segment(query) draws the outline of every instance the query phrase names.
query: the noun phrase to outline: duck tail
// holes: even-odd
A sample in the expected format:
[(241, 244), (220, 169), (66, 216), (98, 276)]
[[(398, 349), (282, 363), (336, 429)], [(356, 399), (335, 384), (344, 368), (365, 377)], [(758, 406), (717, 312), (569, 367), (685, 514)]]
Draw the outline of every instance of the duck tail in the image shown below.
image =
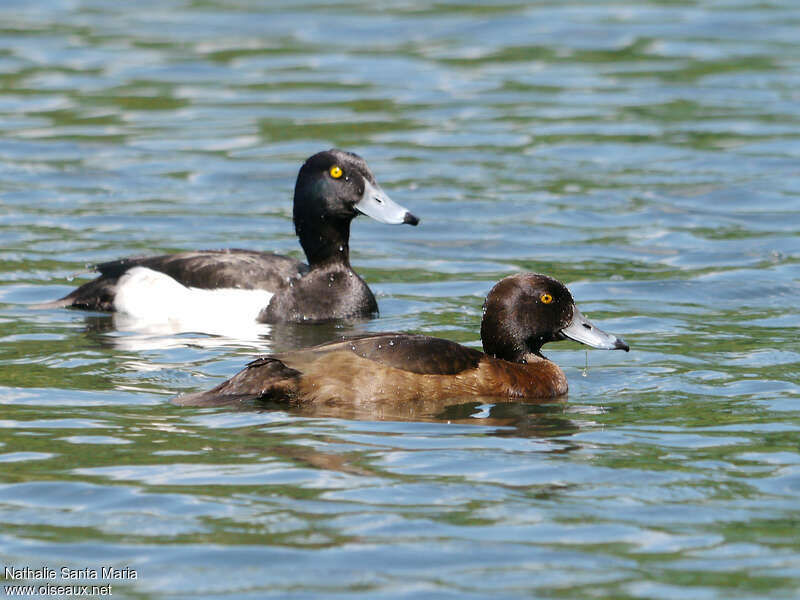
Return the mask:
[(262, 400), (269, 401), (287, 401), (296, 395), (297, 386), (301, 373), (288, 367), (276, 357), (266, 356), (254, 360), (235, 376), (208, 391), (186, 394), (173, 398), (173, 403), (182, 406), (216, 406), (235, 405)]
[(109, 312), (113, 310), (114, 295), (118, 278), (113, 277), (100, 276), (80, 286), (62, 298), (52, 301), (29, 305), (34, 309), (48, 309), (69, 307), (89, 310)]

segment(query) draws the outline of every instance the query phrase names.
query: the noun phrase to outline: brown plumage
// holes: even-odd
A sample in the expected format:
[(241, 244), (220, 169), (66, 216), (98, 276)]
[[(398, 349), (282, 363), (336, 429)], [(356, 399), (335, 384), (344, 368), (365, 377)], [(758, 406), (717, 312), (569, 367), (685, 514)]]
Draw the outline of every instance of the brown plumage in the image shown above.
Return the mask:
[(540, 350), (544, 343), (569, 338), (600, 348), (629, 350), (625, 342), (594, 327), (577, 309), (567, 288), (557, 281), (546, 276), (528, 273), (508, 277), (497, 284), (486, 297), (481, 332), (486, 354), (444, 339), (401, 333), (382, 333), (351, 338), (302, 350), (261, 357), (248, 364), (244, 370), (211, 390), (179, 397), (176, 402), (183, 405), (208, 406), (260, 400), (296, 403), (329, 404), (356, 404), (483, 396), (511, 398), (551, 398), (566, 394), (568, 387), (565, 375), (558, 366), (541, 355)]

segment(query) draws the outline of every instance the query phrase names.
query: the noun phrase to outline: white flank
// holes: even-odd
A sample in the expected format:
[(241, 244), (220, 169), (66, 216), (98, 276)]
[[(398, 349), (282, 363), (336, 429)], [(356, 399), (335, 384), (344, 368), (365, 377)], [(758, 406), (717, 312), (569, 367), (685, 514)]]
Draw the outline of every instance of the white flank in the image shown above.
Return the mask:
[(148, 331), (154, 333), (170, 333), (195, 332), (232, 337), (251, 338), (258, 328), (256, 319), (261, 310), (267, 306), (273, 294), (264, 290), (245, 290), (229, 288), (210, 290), (184, 286), (168, 275), (143, 267), (133, 267), (120, 278), (115, 296), (114, 307), (117, 312), (116, 324), (122, 329), (130, 331)]

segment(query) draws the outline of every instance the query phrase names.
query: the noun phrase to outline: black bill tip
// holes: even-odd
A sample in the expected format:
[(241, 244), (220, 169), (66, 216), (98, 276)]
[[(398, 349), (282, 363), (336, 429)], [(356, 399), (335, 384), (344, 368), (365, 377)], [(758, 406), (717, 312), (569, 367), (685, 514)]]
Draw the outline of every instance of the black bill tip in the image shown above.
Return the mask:
[(403, 220), (403, 224), (408, 224), (414, 226), (418, 225), (421, 220), (410, 212), (406, 212)]
[(630, 349), (629, 345), (622, 339), (618, 337), (614, 343), (613, 349), (620, 349), (626, 351), (627, 353)]

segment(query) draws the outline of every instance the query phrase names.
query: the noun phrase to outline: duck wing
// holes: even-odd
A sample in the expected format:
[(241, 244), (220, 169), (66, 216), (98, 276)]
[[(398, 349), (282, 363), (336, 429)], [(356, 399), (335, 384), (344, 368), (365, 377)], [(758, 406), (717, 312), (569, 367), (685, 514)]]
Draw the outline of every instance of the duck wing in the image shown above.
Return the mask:
[(99, 311), (112, 311), (118, 278), (131, 268), (141, 266), (166, 274), (185, 286), (206, 289), (226, 288), (247, 289), (262, 289), (274, 293), (286, 287), (291, 280), (296, 279), (308, 272), (309, 266), (293, 258), (270, 253), (238, 249), (224, 249), (186, 252), (166, 255), (131, 257), (106, 262), (94, 265), (93, 269), (101, 273), (98, 277), (82, 285), (60, 299), (38, 305), (37, 308), (71, 307)]
[(308, 271), (308, 266), (293, 258), (271, 253), (239, 249), (193, 251), (166, 255), (128, 258), (97, 264), (96, 269), (103, 277), (117, 278), (134, 266), (143, 266), (167, 274), (185, 286), (206, 289), (226, 288), (249, 289), (263, 289), (274, 293), (286, 286), (291, 279), (297, 279)]
[(381, 365), (419, 374), (454, 375), (476, 367), (485, 354), (475, 349), (463, 346), (453, 341), (428, 336), (402, 333), (382, 333), (356, 336), (310, 348), (276, 355), (284, 364), (302, 372), (323, 356), (335, 352), (350, 352)]

